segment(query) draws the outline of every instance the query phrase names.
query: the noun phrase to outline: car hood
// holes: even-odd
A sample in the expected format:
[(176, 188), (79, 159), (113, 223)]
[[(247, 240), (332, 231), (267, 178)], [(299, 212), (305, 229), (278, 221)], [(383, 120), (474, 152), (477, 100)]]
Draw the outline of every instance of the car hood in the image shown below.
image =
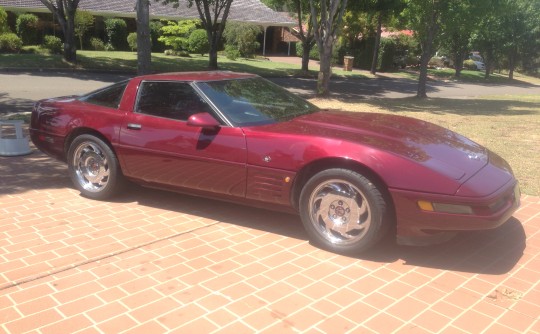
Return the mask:
[(324, 111), (299, 117), (289, 122), (274, 124), (275, 130), (336, 139), (356, 143), (397, 155), (434, 170), (455, 180), (464, 181), (486, 165), (488, 161), (488, 150), (478, 144), (454, 132), (436, 125), (413, 118), (385, 114), (331, 111)]

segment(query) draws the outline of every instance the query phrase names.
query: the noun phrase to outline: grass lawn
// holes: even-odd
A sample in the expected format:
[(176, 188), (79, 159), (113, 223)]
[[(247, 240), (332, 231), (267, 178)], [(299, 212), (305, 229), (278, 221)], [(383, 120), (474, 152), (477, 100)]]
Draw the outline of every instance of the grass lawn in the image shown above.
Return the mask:
[[(527, 95), (525, 96), (497, 96), (466, 99), (433, 99), (419, 100), (415, 98), (393, 99), (368, 99), (361, 102), (342, 100), (313, 99), (312, 102), (322, 107), (337, 108), (354, 111), (364, 111), (390, 113), (409, 116), (432, 122), (462, 134), (485, 146), (502, 156), (511, 164), (525, 194), (540, 196), (540, 119), (540, 95)], [(136, 52), (113, 52), (79, 51), (77, 68), (85, 69), (136, 71)], [(299, 65), (272, 62), (262, 59), (230, 61), (224, 57), (219, 57), (219, 65), (221, 69), (226, 70), (251, 72), (264, 76), (287, 76), (299, 74)], [(0, 54), (0, 68), (52, 68), (65, 69), (74, 68), (71, 64), (64, 62), (59, 55), (20, 54), (16, 55)], [(205, 70), (208, 62), (207, 56), (194, 56), (187, 58), (152, 54), (153, 70), (160, 72)], [(485, 82), (481, 71), (463, 71), (461, 82)], [(440, 79), (452, 80), (454, 70), (430, 70), (430, 76)], [(500, 75), (494, 75), (487, 83), (511, 83), (508, 79)], [(540, 84), (540, 79), (516, 75), (516, 79), (529, 83)], [(417, 73), (409, 71), (401, 74), (416, 79)], [(339, 75), (350, 75), (351, 73), (338, 70), (333, 73)], [(351, 74), (369, 81), (369, 75)], [(316, 69), (312, 66), (312, 76), (316, 76)]]
[[(467, 70), (462, 70), (460, 79), (455, 78), (455, 69), (446, 68), (444, 69), (428, 69), (428, 76), (433, 79), (440, 80), (445, 80), (462, 82), (473, 83), (482, 83), (505, 84), (513, 84), (520, 82), (534, 84), (540, 84), (540, 78), (531, 77), (515, 72), (513, 81), (508, 78), (508, 73), (492, 73), (489, 78), (485, 80), (485, 73), (481, 71)], [(417, 69), (406, 69), (408, 70), (397, 72), (402, 76), (412, 79), (417, 80), (419, 73)]]
[(353, 111), (381, 112), (402, 115), (417, 118), (434, 123), (464, 135), (497, 153), (508, 161), (520, 183), (521, 189), (524, 194), (540, 196), (540, 95), (527, 95), (525, 96), (502, 96), (484, 97), (476, 99), (452, 99), (432, 98), (424, 100), (419, 100), (415, 98), (393, 99), (370, 99), (360, 103), (351, 103), (335, 100), (311, 99), (313, 103), (326, 108), (335, 108)]
[[(137, 56), (135, 52), (126, 52), (84, 51), (78, 50), (77, 55), (77, 64), (73, 65), (64, 61), (61, 55), (52, 55), (31, 53), (13, 54), (0, 54), (0, 68), (14, 68), (37, 69), (41, 68), (60, 69), (71, 69), (75, 68), (88, 70), (123, 71), (136, 73), (137, 63)], [(300, 74), (299, 65), (271, 62), (263, 58), (251, 59), (240, 58), (234, 61), (230, 60), (223, 56), (219, 56), (218, 63), (221, 70), (225, 70), (254, 73), (263, 76), (294, 76)], [(158, 72), (195, 71), (206, 70), (208, 65), (208, 56), (193, 55), (186, 57), (167, 56), (162, 53), (152, 53), (152, 70)], [(347, 76), (361, 78), (369, 77), (362, 74), (335, 70), (334, 74), (340, 76)], [(317, 68), (312, 68), (309, 74), (313, 77), (317, 77)], [(35, 47), (27, 47), (28, 51), (37, 52)]]

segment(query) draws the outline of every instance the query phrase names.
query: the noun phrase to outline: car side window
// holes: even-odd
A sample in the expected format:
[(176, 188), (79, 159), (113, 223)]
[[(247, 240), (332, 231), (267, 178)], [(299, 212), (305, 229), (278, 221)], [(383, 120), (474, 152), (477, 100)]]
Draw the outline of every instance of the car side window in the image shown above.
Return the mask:
[(90, 93), (86, 95), (81, 97), (80, 100), (89, 103), (115, 109), (119, 107), (123, 94), (127, 85), (128, 81), (125, 81), (118, 83)]
[(190, 84), (183, 82), (161, 81), (143, 81), (140, 86), (135, 112), (139, 113), (182, 121), (186, 121), (191, 115), (202, 112), (211, 112), (210, 106), (204, 101)]

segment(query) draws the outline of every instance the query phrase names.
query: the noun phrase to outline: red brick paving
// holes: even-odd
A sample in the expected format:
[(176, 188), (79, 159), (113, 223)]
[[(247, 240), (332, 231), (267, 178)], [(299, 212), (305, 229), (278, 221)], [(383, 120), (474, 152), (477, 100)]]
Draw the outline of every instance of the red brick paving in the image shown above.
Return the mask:
[(310, 245), (297, 217), (181, 195), (134, 187), (110, 203), (84, 199), (72, 188), (64, 165), (36, 152), (25, 157), (0, 157), (0, 333), (153, 333), (170, 331), (180, 333), (300, 333), (383, 333), (392, 332), (423, 333), (540, 333), (540, 197), (523, 196), (521, 208), (509, 222), (496, 230), (464, 234), (443, 245), (421, 248), (399, 247), (389, 238), (367, 254), (354, 258), (328, 253)]

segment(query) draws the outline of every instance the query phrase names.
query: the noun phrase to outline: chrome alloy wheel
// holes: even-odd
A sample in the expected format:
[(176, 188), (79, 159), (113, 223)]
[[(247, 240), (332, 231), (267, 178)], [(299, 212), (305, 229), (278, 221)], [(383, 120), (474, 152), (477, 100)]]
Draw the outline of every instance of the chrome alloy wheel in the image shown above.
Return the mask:
[(309, 199), (309, 207), (310, 221), (323, 237), (332, 244), (339, 245), (351, 244), (363, 238), (367, 232), (371, 223), (371, 212), (369, 204), (365, 196), (358, 188), (348, 181), (337, 179), (330, 179), (318, 185), (313, 191)]
[(90, 192), (99, 192), (105, 188), (109, 180), (110, 171), (107, 158), (98, 145), (90, 141), (84, 141), (77, 146), (74, 152), (72, 160), (73, 168), (75, 172), (77, 182), (86, 190)]

